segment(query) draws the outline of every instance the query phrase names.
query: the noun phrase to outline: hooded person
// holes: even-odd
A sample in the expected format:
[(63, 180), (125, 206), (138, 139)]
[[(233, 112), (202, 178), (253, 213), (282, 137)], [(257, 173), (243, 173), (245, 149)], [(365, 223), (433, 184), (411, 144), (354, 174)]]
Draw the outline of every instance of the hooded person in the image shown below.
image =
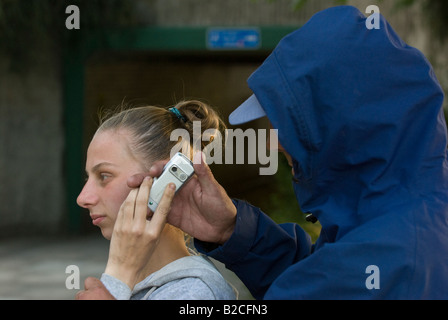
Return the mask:
[(236, 223), (230, 238), (218, 248), (196, 239), (196, 247), (222, 262), (238, 275), (256, 298), (273, 299), (448, 299), (448, 186), (447, 129), (442, 106), (444, 95), (431, 66), (422, 53), (404, 43), (384, 18), (380, 17), (380, 29), (366, 28), (366, 17), (355, 7), (341, 6), (325, 10), (315, 15), (303, 27), (284, 38), (273, 52), (247, 81), (254, 94), (229, 117), (231, 124), (240, 124), (265, 116), (278, 132), (279, 142), (292, 158), (295, 194), (303, 212), (310, 212), (322, 225), (321, 235), (314, 245), (309, 236), (296, 224), (277, 225), (258, 209), (243, 201), (233, 200), (237, 210)]

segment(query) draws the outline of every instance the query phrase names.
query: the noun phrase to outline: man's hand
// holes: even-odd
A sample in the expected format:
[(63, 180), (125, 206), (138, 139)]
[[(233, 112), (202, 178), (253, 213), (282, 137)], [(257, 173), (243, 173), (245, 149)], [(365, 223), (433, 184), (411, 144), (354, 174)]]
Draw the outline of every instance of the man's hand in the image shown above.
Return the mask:
[(87, 277), (84, 283), (85, 289), (77, 293), (75, 297), (76, 300), (116, 300), (109, 292), (104, 285), (99, 279), (91, 277)]
[[(171, 210), (168, 216), (168, 223), (172, 224), (192, 236), (202, 241), (221, 244), (225, 243), (230, 237), (234, 229), (236, 218), (236, 208), (224, 189), (215, 179), (210, 169), (204, 160), (202, 152), (197, 152), (194, 157), (194, 163), (195, 175), (189, 180), (175, 196), (171, 205)], [(158, 177), (162, 172), (163, 168), (167, 161), (160, 161), (155, 163), (147, 174), (134, 175), (128, 179), (128, 187), (135, 188), (141, 184), (145, 176)]]

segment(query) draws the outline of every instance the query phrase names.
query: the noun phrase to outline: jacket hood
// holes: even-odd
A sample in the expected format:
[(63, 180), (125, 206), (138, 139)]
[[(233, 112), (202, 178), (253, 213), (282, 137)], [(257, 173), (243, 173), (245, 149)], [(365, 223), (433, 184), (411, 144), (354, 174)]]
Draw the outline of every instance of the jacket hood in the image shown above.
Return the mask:
[(328, 9), (315, 15), (303, 27), (284, 38), (273, 52), (247, 81), (273, 126), (279, 130), (279, 141), (293, 159), (295, 176), (294, 190), (303, 211), (313, 213), (320, 221), (328, 241), (335, 241), (357, 226), (380, 215), (392, 213), (418, 198), (433, 198), (447, 202), (448, 165), (446, 160), (447, 132), (442, 106), (443, 93), (430, 64), (421, 52), (403, 42), (384, 18), (380, 16), (380, 29), (369, 30), (366, 26), (366, 17), (355, 7), (341, 6)]

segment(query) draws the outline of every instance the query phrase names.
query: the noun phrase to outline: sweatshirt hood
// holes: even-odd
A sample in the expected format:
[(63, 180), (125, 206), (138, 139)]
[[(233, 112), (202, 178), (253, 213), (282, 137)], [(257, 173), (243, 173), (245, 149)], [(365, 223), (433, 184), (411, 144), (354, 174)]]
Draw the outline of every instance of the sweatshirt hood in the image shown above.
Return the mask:
[(237, 293), (226, 281), (210, 260), (206, 256), (194, 255), (181, 258), (172, 262), (137, 284), (134, 288), (132, 294), (135, 299), (141, 299), (144, 297), (150, 296), (155, 290), (173, 281), (189, 278), (197, 278), (203, 281), (210, 289), (214, 294), (216, 299), (231, 299), (232, 295)]
[(394, 31), (387, 21), (380, 14), (380, 29), (369, 30), (366, 26), (366, 18), (356, 7), (340, 6), (325, 10), (313, 16), (308, 23), (282, 40), (273, 52), (247, 81), (279, 136), (279, 142), (293, 158), (295, 177), (294, 189), (302, 211), (313, 213), (320, 221), (328, 241), (335, 241), (357, 226), (380, 215), (393, 213), (398, 208), (414, 201), (416, 197), (435, 197), (447, 201), (448, 166), (446, 161), (447, 131), (442, 106), (444, 95), (430, 64), (421, 52), (407, 45)]

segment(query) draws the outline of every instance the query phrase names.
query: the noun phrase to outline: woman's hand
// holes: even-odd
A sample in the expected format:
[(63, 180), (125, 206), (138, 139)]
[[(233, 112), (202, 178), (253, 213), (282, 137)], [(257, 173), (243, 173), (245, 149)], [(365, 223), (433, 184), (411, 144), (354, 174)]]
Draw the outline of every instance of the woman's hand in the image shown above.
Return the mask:
[(157, 245), (161, 234), (165, 226), (167, 218), (175, 191), (175, 184), (169, 184), (166, 188), (163, 197), (151, 219), (147, 220), (147, 216), (150, 211), (147, 206), (153, 179), (147, 176), (141, 184), (140, 188), (131, 190), (127, 198), (121, 207), (116, 220), (111, 240), (108, 262), (106, 268), (105, 273), (114, 277), (124, 282), (132, 289), (141, 275), (142, 270), (152, 255)]
[[(213, 243), (222, 244), (228, 240), (233, 232), (236, 220), (236, 208), (224, 189), (215, 179), (210, 169), (204, 160), (202, 152), (196, 152), (194, 160), (194, 164), (195, 174), (188, 183), (186, 183), (178, 193), (173, 201), (171, 211), (168, 217), (168, 222), (194, 237), (200, 240)], [(161, 161), (154, 164), (150, 170), (149, 175), (155, 177), (161, 174), (163, 167), (166, 162)], [(132, 176), (128, 181), (128, 186), (134, 188), (139, 186), (145, 174)]]

